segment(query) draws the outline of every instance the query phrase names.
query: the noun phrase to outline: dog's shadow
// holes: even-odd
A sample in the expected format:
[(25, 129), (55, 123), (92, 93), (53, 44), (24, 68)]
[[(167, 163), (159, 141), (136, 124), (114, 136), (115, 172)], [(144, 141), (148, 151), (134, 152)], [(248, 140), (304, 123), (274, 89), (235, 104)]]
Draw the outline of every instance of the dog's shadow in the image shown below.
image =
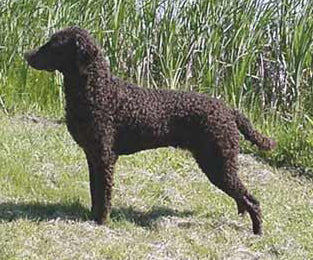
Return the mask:
[(182, 218), (187, 217), (193, 215), (193, 211), (182, 211), (174, 210), (170, 208), (161, 206), (156, 206), (158, 207), (153, 207), (147, 211), (145, 212), (133, 209), (132, 207), (126, 207), (116, 208), (112, 209), (111, 218), (114, 221), (121, 221), (125, 220), (129, 222), (133, 223), (139, 226), (149, 228), (153, 227), (153, 224), (159, 219), (163, 217), (177, 217)]
[(59, 203), (53, 203), (31, 202), (28, 203), (20, 202), (15, 203), (13, 202), (0, 203), (0, 222), (8, 222), (20, 219), (25, 219), (33, 221), (45, 221), (61, 219), (62, 220), (88, 220), (90, 216), (90, 211), (79, 202)]
[[(63, 220), (86, 221), (91, 220), (91, 211), (78, 201), (77, 202), (61, 203), (43, 203), (39, 202), (23, 203), (11, 203), (9, 202), (0, 204), (0, 222), (9, 222), (21, 219), (26, 219), (32, 221), (40, 221)], [(193, 211), (178, 211), (165, 207), (159, 206), (152, 208), (146, 212), (141, 211), (134, 209), (131, 207), (123, 207), (113, 208), (111, 214), (111, 221), (116, 222), (127, 221), (135, 224), (139, 226), (150, 228), (157, 219), (164, 217), (187, 217), (193, 215)]]

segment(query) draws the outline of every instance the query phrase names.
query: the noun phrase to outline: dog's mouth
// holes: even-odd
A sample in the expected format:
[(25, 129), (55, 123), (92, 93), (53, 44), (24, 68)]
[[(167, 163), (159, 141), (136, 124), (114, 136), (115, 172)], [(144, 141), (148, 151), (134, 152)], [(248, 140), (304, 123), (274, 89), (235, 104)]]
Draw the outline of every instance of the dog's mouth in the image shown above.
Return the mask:
[(38, 56), (37, 51), (30, 51), (25, 53), (24, 52), (24, 57), (28, 64), (32, 67), (38, 70), (44, 70), (49, 72), (53, 72), (55, 69), (49, 66), (43, 65), (41, 65), (45, 63), (41, 62), (40, 63), (40, 58)]
[(24, 57), (28, 64), (33, 67), (37, 69), (36, 63), (35, 61), (36, 51), (30, 51), (25, 53), (24, 52)]

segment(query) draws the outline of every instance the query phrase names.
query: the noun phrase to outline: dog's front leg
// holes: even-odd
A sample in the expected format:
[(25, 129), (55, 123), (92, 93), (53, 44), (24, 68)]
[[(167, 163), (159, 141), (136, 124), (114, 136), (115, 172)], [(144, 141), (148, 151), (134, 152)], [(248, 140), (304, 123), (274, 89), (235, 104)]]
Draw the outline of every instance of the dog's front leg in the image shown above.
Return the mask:
[(104, 147), (100, 149), (97, 149), (99, 153), (94, 153), (94, 151), (91, 153), (86, 152), (87, 161), (88, 161), (90, 181), (91, 200), (92, 204), (92, 212), (94, 219), (98, 224), (102, 224), (106, 222), (110, 214), (111, 208), (111, 198), (113, 183), (113, 175), (114, 167), (117, 157), (115, 153), (110, 149), (112, 148)]

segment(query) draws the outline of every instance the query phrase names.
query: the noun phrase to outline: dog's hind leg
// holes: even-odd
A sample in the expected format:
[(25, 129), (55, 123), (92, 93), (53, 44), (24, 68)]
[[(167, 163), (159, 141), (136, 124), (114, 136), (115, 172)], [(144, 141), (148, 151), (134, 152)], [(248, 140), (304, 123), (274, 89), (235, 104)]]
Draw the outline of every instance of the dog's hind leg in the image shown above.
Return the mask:
[(242, 183), (237, 173), (238, 168), (237, 163), (237, 155), (231, 156), (225, 158), (214, 155), (214, 151), (207, 149), (201, 149), (203, 150), (194, 152), (194, 156), (199, 166), (213, 184), (223, 191), (235, 200), (237, 204), (238, 209), (238, 213), (242, 214), (246, 211), (248, 212), (251, 218), (253, 226), (253, 232), (256, 234), (262, 234), (262, 220), (261, 209), (259, 203), (247, 190)]

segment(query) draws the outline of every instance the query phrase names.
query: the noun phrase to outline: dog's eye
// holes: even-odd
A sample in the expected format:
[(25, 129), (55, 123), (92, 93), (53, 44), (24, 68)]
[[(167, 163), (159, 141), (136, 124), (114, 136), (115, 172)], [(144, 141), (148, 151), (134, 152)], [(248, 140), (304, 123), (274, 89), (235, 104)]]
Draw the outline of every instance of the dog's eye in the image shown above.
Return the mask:
[(55, 55), (58, 55), (59, 56), (64, 54), (61, 48), (57, 47), (53, 49), (55, 50), (53, 51)]
[(47, 43), (41, 47), (40, 46), (40, 51), (48, 51), (50, 48), (50, 42)]

